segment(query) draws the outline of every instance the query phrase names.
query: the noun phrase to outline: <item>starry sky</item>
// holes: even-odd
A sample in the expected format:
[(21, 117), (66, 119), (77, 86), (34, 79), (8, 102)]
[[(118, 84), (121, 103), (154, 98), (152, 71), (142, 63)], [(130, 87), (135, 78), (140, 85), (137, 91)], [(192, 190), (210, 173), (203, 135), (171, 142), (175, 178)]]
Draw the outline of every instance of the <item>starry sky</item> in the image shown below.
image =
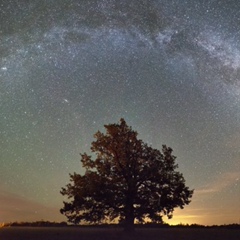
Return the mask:
[(161, 150), (162, 143), (172, 147), (181, 171), (185, 177), (187, 186), (196, 189), (191, 204), (183, 210), (176, 210), (173, 218), (167, 223), (174, 224), (180, 223), (219, 224), (239, 223), (240, 206), (240, 59), (240, 0), (210, 0), (206, 1), (194, 0), (71, 0), (1, 0), (0, 5), (0, 222), (45, 220), (54, 221), (63, 221), (67, 219), (58, 212), (64, 201), (60, 191), (69, 181), (69, 172), (85, 173), (80, 163), (79, 153), (88, 152), (95, 132), (104, 130), (103, 125), (117, 122), (123, 117), (130, 126), (139, 133), (139, 138), (153, 147)]

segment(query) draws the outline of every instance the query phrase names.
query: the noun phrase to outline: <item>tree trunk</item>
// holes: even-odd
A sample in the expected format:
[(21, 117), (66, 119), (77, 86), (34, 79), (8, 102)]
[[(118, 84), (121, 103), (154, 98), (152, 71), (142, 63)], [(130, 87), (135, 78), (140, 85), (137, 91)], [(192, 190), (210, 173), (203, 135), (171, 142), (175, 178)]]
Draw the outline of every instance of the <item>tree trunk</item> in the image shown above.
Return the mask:
[(124, 231), (130, 233), (134, 231), (134, 217), (132, 216), (126, 216), (124, 227)]
[(125, 216), (124, 231), (127, 232), (133, 232), (134, 230), (134, 211), (133, 202), (133, 198), (130, 193), (127, 197), (127, 199), (125, 209)]

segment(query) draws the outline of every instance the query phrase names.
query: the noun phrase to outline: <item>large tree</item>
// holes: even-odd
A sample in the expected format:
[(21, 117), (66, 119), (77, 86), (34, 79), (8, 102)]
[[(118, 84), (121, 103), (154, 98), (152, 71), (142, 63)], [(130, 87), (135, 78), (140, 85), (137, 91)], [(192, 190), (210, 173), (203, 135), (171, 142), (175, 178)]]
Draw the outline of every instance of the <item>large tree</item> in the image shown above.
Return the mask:
[(70, 182), (66, 187), (61, 189), (61, 194), (68, 197), (70, 202), (64, 202), (64, 207), (59, 211), (67, 217), (69, 222), (76, 223), (84, 222), (95, 223), (106, 221), (118, 220), (124, 224), (126, 230), (132, 230), (134, 226), (134, 221), (143, 222), (146, 220), (158, 223), (162, 222), (162, 216), (166, 215), (171, 218), (175, 207), (182, 208), (189, 203), (193, 193), (185, 184), (185, 180), (182, 174), (175, 169), (178, 167), (175, 161), (176, 157), (172, 155), (172, 149), (164, 145), (160, 151), (149, 146), (141, 140), (137, 138), (137, 132), (127, 125), (124, 119), (121, 119), (119, 124), (113, 124), (105, 125), (106, 133), (98, 132), (94, 135), (96, 140), (92, 143), (91, 149), (95, 160), (90, 156), (85, 153), (81, 155), (81, 159), (82, 165), (86, 170), (83, 175), (75, 173), (70, 175)]

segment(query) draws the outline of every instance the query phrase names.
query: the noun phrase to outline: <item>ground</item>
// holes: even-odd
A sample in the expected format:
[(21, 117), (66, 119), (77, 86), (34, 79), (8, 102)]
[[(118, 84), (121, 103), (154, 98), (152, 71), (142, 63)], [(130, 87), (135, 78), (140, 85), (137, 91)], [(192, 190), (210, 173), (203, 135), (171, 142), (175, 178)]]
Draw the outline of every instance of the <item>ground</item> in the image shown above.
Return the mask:
[(128, 239), (135, 240), (177, 240), (226, 240), (238, 240), (240, 235), (240, 229), (230, 229), (208, 228), (164, 228), (160, 229), (152, 228), (148, 228), (136, 229), (134, 233), (130, 236), (124, 233), (121, 229), (117, 228), (88, 228), (66, 227), (37, 227), (8, 227), (0, 229), (0, 239), (3, 240), (48, 240), (123, 240)]

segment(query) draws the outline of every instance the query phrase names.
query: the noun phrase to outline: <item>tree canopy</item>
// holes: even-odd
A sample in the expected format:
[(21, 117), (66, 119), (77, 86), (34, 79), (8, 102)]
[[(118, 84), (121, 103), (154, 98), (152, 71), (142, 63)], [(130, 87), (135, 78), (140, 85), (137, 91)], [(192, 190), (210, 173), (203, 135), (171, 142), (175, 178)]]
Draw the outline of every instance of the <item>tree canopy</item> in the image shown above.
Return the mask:
[(64, 207), (59, 211), (68, 218), (68, 221), (77, 224), (83, 222), (96, 223), (117, 220), (124, 224), (125, 230), (131, 230), (135, 221), (142, 223), (147, 220), (156, 223), (161, 223), (163, 215), (167, 215), (171, 219), (174, 209), (178, 207), (182, 208), (189, 203), (193, 193), (185, 184), (185, 180), (182, 174), (175, 170), (179, 167), (175, 162), (176, 157), (172, 154), (173, 150), (165, 145), (162, 146), (162, 151), (153, 148), (149, 146), (141, 140), (137, 138), (138, 133), (126, 124), (125, 120), (121, 118), (120, 123), (105, 125), (106, 133), (98, 131), (94, 136), (96, 140), (92, 142), (91, 150), (95, 159), (85, 153), (81, 154), (81, 159), (82, 165), (86, 172), (82, 175), (77, 173), (70, 174), (70, 182), (66, 187), (61, 189), (61, 194), (68, 197), (69, 202), (64, 202)]

